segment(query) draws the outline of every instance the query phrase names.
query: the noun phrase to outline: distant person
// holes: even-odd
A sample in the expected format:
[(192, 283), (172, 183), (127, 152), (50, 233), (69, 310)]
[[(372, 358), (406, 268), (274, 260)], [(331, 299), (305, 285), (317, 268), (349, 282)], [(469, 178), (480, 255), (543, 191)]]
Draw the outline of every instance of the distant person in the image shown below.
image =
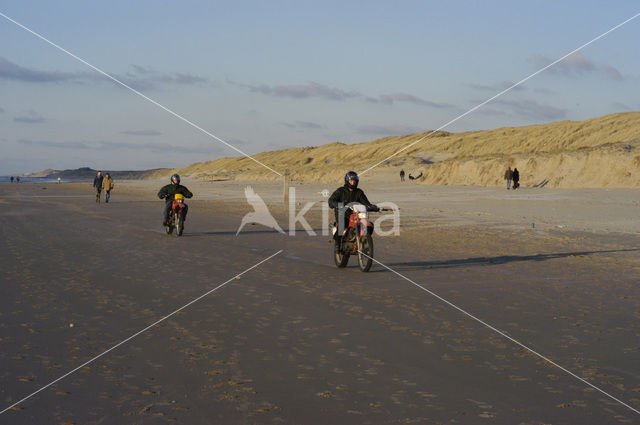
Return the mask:
[(57, 180), (58, 184), (62, 183), (61, 182), (61, 177), (58, 177)]
[(513, 179), (513, 186), (514, 190), (519, 188), (519, 172), (517, 168), (514, 168), (512, 177)]
[(102, 182), (102, 189), (105, 190), (105, 203), (108, 203), (110, 198), (110, 193), (111, 191), (114, 187), (114, 181), (111, 177), (109, 173), (106, 173), (104, 178)]
[[(162, 225), (166, 227), (168, 220), (170, 210), (176, 193), (182, 194), (186, 198), (190, 198), (194, 195), (184, 186), (180, 185), (180, 176), (174, 173), (171, 177), (171, 183), (161, 188), (157, 195), (161, 199), (165, 200), (165, 205)], [(183, 219), (186, 220), (186, 216), (188, 211), (188, 206), (185, 204)]]
[(514, 172), (513, 171), (509, 166), (504, 175), (504, 178), (507, 182), (507, 190), (509, 190), (511, 186), (511, 180), (512, 182)]
[(14, 182), (14, 178), (12, 175), (10, 178), (10, 182), (13, 183)]
[(94, 176), (93, 186), (96, 192), (96, 198), (95, 202), (100, 203), (100, 199), (101, 195), (103, 181), (104, 177), (102, 175), (101, 171), (97, 171), (97, 173), (95, 177)]
[(16, 176), (16, 182), (19, 183), (20, 183), (20, 176)]
[(402, 168), (400, 172), (400, 177), (402, 183), (405, 179), (405, 173), (403, 169)]

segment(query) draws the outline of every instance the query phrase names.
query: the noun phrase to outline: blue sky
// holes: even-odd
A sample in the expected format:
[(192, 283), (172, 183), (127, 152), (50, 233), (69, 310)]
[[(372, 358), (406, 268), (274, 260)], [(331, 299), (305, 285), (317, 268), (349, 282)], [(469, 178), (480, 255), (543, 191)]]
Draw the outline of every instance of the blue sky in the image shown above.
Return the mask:
[[(318, 145), (337, 141), (351, 143), (434, 129), (639, 12), (638, 1), (477, 1), (359, 1), (207, 1), (120, 1), (98, 2), (76, 1), (51, 2), (2, 0), (0, 11), (249, 154), (286, 147)], [(109, 80), (0, 16), (0, 175), (87, 166), (108, 170), (172, 167), (239, 154)], [(445, 129), (453, 132), (591, 118), (617, 112), (640, 110), (640, 56), (636, 45), (640, 35), (640, 17)]]

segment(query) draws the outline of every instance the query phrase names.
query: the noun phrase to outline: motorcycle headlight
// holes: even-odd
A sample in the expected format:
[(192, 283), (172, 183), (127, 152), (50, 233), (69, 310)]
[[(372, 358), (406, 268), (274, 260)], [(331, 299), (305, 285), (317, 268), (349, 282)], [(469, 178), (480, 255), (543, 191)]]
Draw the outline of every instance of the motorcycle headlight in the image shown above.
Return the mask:
[(368, 213), (366, 212), (359, 212), (358, 215), (359, 218), (362, 219), (367, 219), (368, 217)]

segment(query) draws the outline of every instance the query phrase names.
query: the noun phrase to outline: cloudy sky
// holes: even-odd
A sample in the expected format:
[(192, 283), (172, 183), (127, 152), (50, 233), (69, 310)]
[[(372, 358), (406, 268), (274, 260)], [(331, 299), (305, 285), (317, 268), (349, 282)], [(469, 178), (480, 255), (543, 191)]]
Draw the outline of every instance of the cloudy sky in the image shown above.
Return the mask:
[[(237, 148), (250, 154), (267, 150), (336, 142), (353, 143), (438, 128), (476, 105), (640, 12), (638, 1), (376, 1), (129, 1), (46, 1), (1, 0), (0, 12), (72, 53)], [(57, 49), (5, 18), (0, 16), (0, 175), (86, 166), (110, 170), (184, 166), (190, 163), (239, 154), (235, 151)], [(452, 132), (572, 120), (582, 120), (611, 113), (640, 110), (640, 16), (558, 64), (444, 129)]]

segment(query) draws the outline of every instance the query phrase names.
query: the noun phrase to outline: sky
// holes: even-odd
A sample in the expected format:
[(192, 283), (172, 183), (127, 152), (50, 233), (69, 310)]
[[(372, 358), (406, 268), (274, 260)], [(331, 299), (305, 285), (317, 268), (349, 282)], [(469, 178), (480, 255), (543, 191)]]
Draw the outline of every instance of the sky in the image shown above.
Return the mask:
[[(455, 118), (640, 12), (638, 1), (375, 1), (144, 1), (48, 1), (0, 0), (0, 12), (247, 154), (291, 147), (315, 146), (338, 141), (348, 144), (436, 129), (453, 120), (444, 130), (454, 132), (587, 119), (613, 113), (640, 110), (640, 16), (464, 117)], [(0, 15), (0, 175), (84, 167), (106, 170), (133, 170), (163, 167), (178, 168), (193, 163), (241, 154), (44, 41)]]

